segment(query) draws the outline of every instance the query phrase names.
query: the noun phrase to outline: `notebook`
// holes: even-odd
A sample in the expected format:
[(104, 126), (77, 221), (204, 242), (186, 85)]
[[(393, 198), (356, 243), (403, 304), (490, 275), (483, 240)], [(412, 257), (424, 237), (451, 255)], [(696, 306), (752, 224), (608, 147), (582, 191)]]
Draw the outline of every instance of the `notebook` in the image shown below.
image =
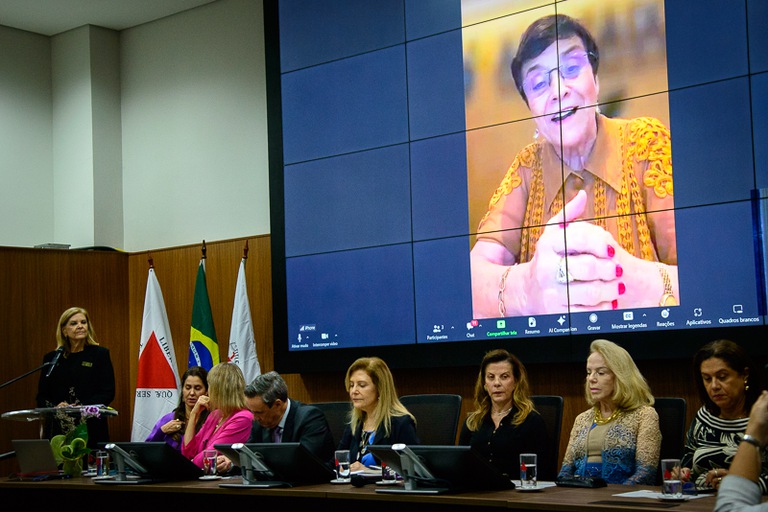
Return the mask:
[(12, 444), (20, 470), (20, 476), (25, 476), (56, 475), (60, 473), (49, 440), (45, 439), (26, 439), (24, 440), (11, 440)]

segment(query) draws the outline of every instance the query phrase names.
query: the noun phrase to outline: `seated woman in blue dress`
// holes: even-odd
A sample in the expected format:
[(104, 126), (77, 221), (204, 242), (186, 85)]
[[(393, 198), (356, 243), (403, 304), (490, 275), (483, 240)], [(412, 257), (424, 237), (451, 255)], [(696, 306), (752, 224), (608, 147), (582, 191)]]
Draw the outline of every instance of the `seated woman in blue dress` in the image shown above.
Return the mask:
[(349, 423), (345, 428), (338, 446), (339, 450), (350, 450), (351, 471), (358, 471), (379, 463), (367, 449), (371, 444), (386, 445), (401, 443), (408, 445), (420, 444), (416, 431), (415, 418), (399, 400), (390, 369), (384, 361), (376, 357), (364, 357), (353, 362), (346, 372), (345, 385), (353, 405)]
[(590, 354), (587, 360), (585, 390), (586, 400), (592, 407), (575, 418), (559, 477), (571, 478), (577, 476), (601, 476), (608, 483), (654, 485), (659, 459), (661, 440), (658, 415), (653, 406), (654, 399), (649, 386), (627, 351), (614, 343), (606, 340), (594, 340), (590, 346)]

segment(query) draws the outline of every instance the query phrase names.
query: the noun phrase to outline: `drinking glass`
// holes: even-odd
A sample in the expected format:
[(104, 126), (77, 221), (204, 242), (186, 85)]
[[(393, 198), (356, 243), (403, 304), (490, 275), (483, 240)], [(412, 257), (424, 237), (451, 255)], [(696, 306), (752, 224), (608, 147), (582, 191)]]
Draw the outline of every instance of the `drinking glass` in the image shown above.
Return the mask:
[(683, 488), (682, 482), (680, 476), (681, 465), (679, 459), (664, 459), (661, 461), (662, 481), (662, 496), (669, 498), (682, 498), (683, 494), (682, 492)]
[(217, 450), (204, 450), (203, 455), (203, 467), (205, 475), (210, 476), (216, 475), (217, 455)]
[(520, 454), (520, 487), (523, 489), (531, 489), (537, 487), (537, 454), (531, 453)]
[(96, 476), (107, 476), (109, 473), (109, 456), (107, 451), (100, 450), (96, 452), (95, 463), (96, 461)]
[(350, 480), (350, 450), (335, 450), (335, 460), (336, 466), (337, 480)]

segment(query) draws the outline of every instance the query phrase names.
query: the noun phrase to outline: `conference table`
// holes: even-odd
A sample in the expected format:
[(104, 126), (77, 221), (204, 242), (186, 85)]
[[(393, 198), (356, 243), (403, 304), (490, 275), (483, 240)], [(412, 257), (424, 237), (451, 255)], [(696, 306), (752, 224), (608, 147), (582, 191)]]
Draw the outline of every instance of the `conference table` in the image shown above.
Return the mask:
[(695, 512), (712, 511), (716, 496), (710, 495), (682, 502), (668, 502), (653, 498), (636, 498), (616, 495), (636, 491), (658, 491), (658, 487), (612, 485), (595, 489), (548, 487), (535, 492), (524, 492), (516, 490), (469, 492), (429, 495), (403, 494), (387, 494), (376, 492), (377, 486), (373, 484), (357, 487), (347, 484), (325, 484), (263, 489), (251, 488), (226, 488), (218, 486), (223, 480), (201, 481), (162, 482), (145, 484), (101, 484), (88, 477), (37, 481), (21, 481), (4, 478), (0, 479), (0, 493), (6, 503), (24, 503), (26, 508), (52, 510), (51, 503), (80, 503), (78, 508), (91, 501), (116, 507), (128, 506), (133, 510), (156, 510), (166, 506), (175, 510), (213, 510), (207, 507), (275, 507), (274, 510), (305, 510), (309, 507), (327, 510), (358, 510), (362, 512), (393, 511), (402, 512), (473, 511), (514, 510), (578, 512), (591, 510), (602, 511), (652, 511)]

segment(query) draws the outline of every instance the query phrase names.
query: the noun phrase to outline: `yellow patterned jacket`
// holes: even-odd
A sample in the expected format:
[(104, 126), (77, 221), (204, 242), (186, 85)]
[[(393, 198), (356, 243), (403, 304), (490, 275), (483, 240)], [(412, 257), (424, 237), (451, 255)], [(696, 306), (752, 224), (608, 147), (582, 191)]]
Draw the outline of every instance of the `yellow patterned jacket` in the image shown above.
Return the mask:
[(515, 262), (524, 263), (532, 258), (538, 240), (547, 221), (562, 209), (564, 196), (566, 203), (582, 189), (587, 191), (589, 199), (583, 218), (604, 227), (629, 253), (643, 259), (677, 265), (670, 132), (660, 121), (652, 118), (612, 119), (597, 115), (598, 130), (595, 146), (583, 170), (576, 171), (563, 164), (551, 145), (542, 140), (531, 143), (518, 153), (490, 202), (489, 209), (479, 224), (477, 240), (490, 240), (504, 245), (515, 257)]

